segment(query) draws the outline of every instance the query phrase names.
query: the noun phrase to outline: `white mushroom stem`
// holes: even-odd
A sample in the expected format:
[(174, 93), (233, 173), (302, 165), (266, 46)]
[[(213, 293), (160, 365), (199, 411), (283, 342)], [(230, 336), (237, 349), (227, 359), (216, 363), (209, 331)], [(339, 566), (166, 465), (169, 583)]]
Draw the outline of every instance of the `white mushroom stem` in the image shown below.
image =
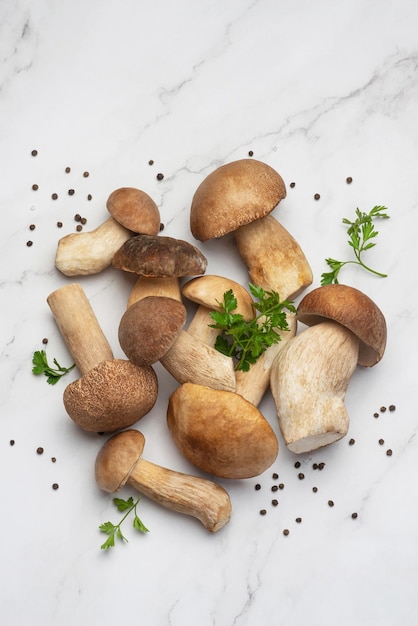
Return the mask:
[(272, 366), (270, 383), (277, 410), (280, 429), (285, 443), (290, 450), (296, 453), (308, 452), (335, 442), (346, 435), (349, 427), (349, 418), (344, 402), (346, 391), (351, 377), (357, 365), (359, 345), (359, 340), (353, 333), (336, 322), (325, 321), (303, 331), (290, 340), (279, 353)]
[(182, 297), (178, 277), (173, 277), (163, 278), (155, 277), (139, 276), (132, 289), (128, 299), (128, 307), (138, 301), (149, 296), (163, 296), (175, 299), (182, 303)]
[(293, 299), (312, 283), (312, 272), (308, 262), (300, 246), (293, 237), (271, 214), (239, 228), (234, 233), (239, 253), (248, 269), (251, 281), (266, 290), (278, 292), (282, 300)]
[(215, 323), (211, 316), (211, 309), (203, 305), (199, 305), (196, 310), (194, 315), (187, 328), (187, 332), (212, 347), (213, 347), (216, 341), (216, 337), (222, 332), (209, 326)]
[(259, 405), (269, 386), (271, 370), (274, 360), (279, 353), (296, 334), (297, 322), (294, 314), (288, 314), (287, 319), (290, 330), (284, 331), (276, 331), (281, 335), (281, 340), (277, 343), (269, 347), (250, 368), (247, 372), (239, 370), (235, 372), (236, 382), (236, 393), (238, 393), (255, 406)]
[(85, 374), (94, 368), (100, 363), (114, 358), (112, 350), (100, 326), (93, 310), (81, 286), (75, 282), (55, 290), (47, 298), (47, 302), (51, 310), (65, 342), (81, 374)]
[(110, 266), (112, 257), (125, 241), (132, 236), (132, 232), (128, 230), (117, 222), (113, 217), (109, 217), (106, 221), (94, 230), (89, 232), (72, 233), (61, 238), (58, 243), (55, 260), (55, 267), (66, 276), (89, 275), (98, 273)]
[(187, 331), (182, 330), (174, 344), (160, 360), (162, 364), (179, 383), (190, 382), (207, 386), (213, 388), (234, 391), (236, 385), (234, 368), (232, 358), (225, 356)]

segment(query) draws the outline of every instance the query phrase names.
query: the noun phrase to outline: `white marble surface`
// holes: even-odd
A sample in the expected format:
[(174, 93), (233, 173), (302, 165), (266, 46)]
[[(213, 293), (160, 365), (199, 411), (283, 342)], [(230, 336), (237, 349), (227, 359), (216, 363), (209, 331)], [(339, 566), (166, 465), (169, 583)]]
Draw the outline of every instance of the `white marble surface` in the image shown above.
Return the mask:
[[(0, 612), (4, 626), (112, 624), (155, 626), (256, 626), (412, 625), (418, 622), (417, 364), (418, 359), (416, 274), (418, 219), (418, 47), (417, 40), (418, 6), (415, 0), (284, 2), (269, 0), (88, 1), (4, 0), (0, 2), (1, 323), (0, 456), (1, 479)], [(233, 510), (231, 522), (217, 534), (209, 534), (197, 521), (165, 510), (143, 497), (139, 513), (151, 532), (145, 537), (125, 528), (129, 543), (103, 553), (98, 524), (119, 518), (109, 495), (100, 492), (94, 483), (93, 460), (104, 439), (78, 430), (62, 406), (62, 392), (76, 371), (53, 387), (31, 373), (31, 357), (48, 337), (47, 353), (68, 365), (70, 357), (45, 302), (49, 292), (71, 281), (53, 267), (58, 237), (75, 230), (74, 213), (86, 216), (91, 230), (106, 218), (105, 200), (119, 186), (139, 186), (157, 200), (167, 235), (194, 241), (188, 223), (191, 197), (200, 181), (219, 164), (247, 156), (249, 151), (281, 172), (289, 193), (274, 213), (301, 244), (311, 264), (318, 287), (326, 256), (344, 257), (349, 253), (341, 218), (383, 203), (392, 217), (380, 226), (379, 242), (370, 259), (390, 275), (381, 280), (354, 268), (345, 270), (343, 281), (366, 292), (383, 309), (388, 325), (388, 346), (382, 362), (372, 370), (356, 370), (345, 400), (352, 420), (348, 437), (326, 449), (300, 456), (301, 471), (281, 441), (277, 463), (256, 480), (220, 481), (230, 494)], [(79, 279), (116, 354), (121, 355), (116, 330), (132, 283), (110, 268), (100, 275)], [(159, 367), (160, 393), (156, 407), (137, 424), (147, 439), (146, 458), (181, 471), (197, 472), (181, 457), (171, 441), (165, 423), (166, 400), (177, 384)], [(247, 276), (229, 241), (199, 245), (209, 260), (207, 273), (224, 273), (245, 283)], [(260, 407), (280, 438), (273, 403), (268, 394)], [(286, 488), (278, 492), (279, 507), (271, 507), (273, 471)], [(394, 403), (396, 410), (372, 415)], [(325, 461), (322, 472), (311, 466)]]

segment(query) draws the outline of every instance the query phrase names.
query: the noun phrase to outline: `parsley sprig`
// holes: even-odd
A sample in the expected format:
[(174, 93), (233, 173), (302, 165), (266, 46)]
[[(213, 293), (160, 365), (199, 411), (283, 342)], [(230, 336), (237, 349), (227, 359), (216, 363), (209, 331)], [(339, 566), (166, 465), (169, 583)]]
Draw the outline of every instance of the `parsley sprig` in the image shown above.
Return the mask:
[(268, 347), (279, 342), (281, 338), (277, 330), (289, 330), (285, 309), (291, 312), (295, 312), (295, 308), (290, 300), (285, 300), (281, 303), (279, 294), (274, 291), (266, 291), (262, 288), (250, 283), (249, 288), (252, 296), (258, 300), (253, 303), (254, 308), (258, 312), (253, 320), (247, 322), (241, 314), (232, 312), (237, 308), (237, 300), (232, 289), (225, 292), (223, 296), (223, 302), (217, 302), (222, 311), (214, 311), (210, 313), (214, 323), (209, 326), (223, 332), (217, 336), (215, 347), (221, 353), (234, 358), (235, 362), (235, 370), (249, 371), (251, 365), (255, 363)]
[(47, 383), (52, 385), (56, 384), (61, 377), (71, 371), (76, 366), (74, 364), (67, 368), (60, 365), (55, 358), (53, 361), (55, 368), (51, 367), (48, 362), (45, 350), (37, 351), (35, 350), (32, 361), (33, 366), (32, 370), (33, 374), (38, 375), (44, 374), (47, 378)]
[(361, 212), (357, 207), (356, 212), (356, 219), (353, 221), (343, 217), (342, 223), (349, 225), (347, 232), (349, 237), (348, 243), (353, 249), (356, 260), (339, 261), (332, 258), (327, 258), (326, 263), (331, 268), (331, 272), (324, 272), (321, 276), (321, 285), (333, 284), (338, 284), (338, 279), (341, 268), (348, 264), (355, 264), (359, 265), (369, 272), (381, 277), (386, 277), (387, 275), (373, 269), (364, 263), (362, 256), (364, 252), (373, 248), (376, 244), (372, 241), (378, 234), (373, 220), (380, 218), (385, 219), (389, 218), (386, 207), (382, 206), (376, 206), (368, 213)]
[(133, 510), (134, 513), (133, 528), (140, 532), (145, 533), (149, 532), (149, 531), (138, 516), (136, 509), (140, 499), (140, 495), (134, 503), (132, 496), (126, 500), (119, 498), (114, 498), (113, 501), (118, 510), (125, 513), (120, 522), (116, 525), (109, 521), (104, 523), (99, 526), (100, 531), (108, 535), (108, 537), (105, 542), (101, 545), (101, 549), (106, 550), (115, 546), (115, 538), (119, 538), (123, 541), (128, 542), (128, 541), (121, 531), (121, 525)]

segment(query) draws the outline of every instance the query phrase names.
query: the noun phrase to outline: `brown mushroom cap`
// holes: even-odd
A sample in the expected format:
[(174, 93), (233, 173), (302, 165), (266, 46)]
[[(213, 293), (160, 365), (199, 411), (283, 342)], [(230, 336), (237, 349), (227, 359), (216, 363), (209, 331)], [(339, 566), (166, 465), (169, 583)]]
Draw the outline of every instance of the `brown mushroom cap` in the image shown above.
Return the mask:
[(212, 310), (222, 310), (217, 302), (222, 302), (224, 293), (232, 289), (234, 294), (237, 299), (237, 307), (233, 313), (243, 315), (244, 319), (249, 321), (255, 318), (255, 311), (252, 298), (249, 292), (240, 284), (231, 279), (215, 275), (207, 275), (198, 277), (192, 279), (183, 285), (182, 290), (183, 295), (193, 302), (206, 307)]
[(160, 213), (158, 207), (152, 198), (143, 191), (132, 187), (123, 187), (112, 192), (108, 198), (106, 205), (109, 212), (115, 220), (129, 230), (135, 233), (143, 233), (151, 235), (158, 234), (160, 227)]
[(132, 237), (123, 244), (113, 257), (112, 263), (114, 267), (140, 275), (165, 278), (205, 274), (207, 263), (207, 259), (196, 247), (186, 241), (168, 237), (141, 234)]
[(241, 396), (233, 392), (209, 388), (205, 386), (191, 383), (184, 383), (170, 396), (167, 413), (167, 424), (174, 442), (187, 459), (198, 468), (215, 476), (223, 478), (247, 478), (261, 474), (274, 462), (278, 453), (278, 440), (270, 425), (257, 408)]
[(130, 361), (139, 366), (151, 365), (159, 360), (173, 344), (185, 323), (187, 314), (185, 306), (177, 300), (162, 296), (148, 296), (134, 303), (126, 310), (121, 319), (118, 331), (119, 344)]
[(252, 159), (242, 159), (221, 166), (207, 176), (196, 190), (192, 200), (190, 215), (190, 226), (193, 236), (201, 241), (220, 237), (235, 230), (239, 227), (254, 221), (269, 214), (286, 195), (285, 183), (279, 174), (270, 166), (262, 162)]
[(115, 359), (102, 362), (79, 379), (69, 384), (64, 391), (63, 398), (65, 409), (74, 422), (83, 429), (90, 432), (112, 432), (132, 425), (150, 411), (156, 402), (158, 391), (158, 383), (156, 374), (151, 367), (138, 367), (127, 360)]
[(380, 361), (383, 356), (386, 347), (387, 333), (386, 321), (382, 312), (370, 298), (362, 292), (352, 287), (341, 284), (332, 284), (319, 287), (304, 296), (297, 309), (297, 320), (309, 326), (315, 325), (327, 319), (336, 321), (347, 328), (359, 338), (359, 351), (358, 364), (363, 366), (370, 367)]
[(123, 488), (134, 468), (141, 457), (145, 443), (145, 439), (142, 433), (136, 430), (130, 429), (112, 436), (102, 447), (96, 457), (95, 468), (95, 475), (96, 481), (99, 487), (106, 492), (113, 493)]

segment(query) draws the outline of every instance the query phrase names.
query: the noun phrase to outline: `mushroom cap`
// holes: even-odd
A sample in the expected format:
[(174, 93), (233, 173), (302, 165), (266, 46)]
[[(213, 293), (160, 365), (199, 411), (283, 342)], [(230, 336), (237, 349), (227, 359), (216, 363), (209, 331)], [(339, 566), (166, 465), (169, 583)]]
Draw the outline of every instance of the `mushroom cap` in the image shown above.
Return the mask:
[(119, 344), (130, 361), (139, 366), (145, 366), (154, 364), (163, 356), (172, 345), (186, 322), (186, 307), (180, 302), (172, 298), (161, 296), (148, 296), (133, 304), (126, 310), (121, 319), (118, 331)]
[(192, 200), (190, 215), (190, 228), (194, 237), (201, 241), (220, 237), (235, 230), (239, 227), (254, 221), (269, 214), (286, 195), (285, 183), (279, 174), (269, 165), (254, 159), (241, 159), (221, 166), (208, 175), (197, 188)]
[(160, 213), (158, 207), (152, 198), (148, 194), (141, 190), (131, 187), (123, 187), (113, 191), (110, 195), (107, 200), (106, 206), (109, 212), (116, 221), (126, 228), (136, 233), (143, 233), (151, 235), (158, 234), (160, 227)]
[(134, 429), (130, 429), (114, 435), (107, 440), (99, 451), (95, 463), (95, 478), (99, 488), (107, 492), (113, 493), (123, 488), (139, 460), (142, 454), (145, 443), (145, 439), (142, 433)]
[(356, 335), (359, 340), (359, 349), (358, 364), (369, 368), (379, 362), (383, 356), (385, 350), (387, 337), (387, 330), (385, 318), (382, 312), (378, 307), (367, 295), (353, 287), (341, 284), (329, 284), (314, 289), (301, 300), (297, 309), (297, 320), (309, 326), (315, 325), (327, 319), (337, 321)]
[(191, 383), (184, 383), (170, 396), (167, 413), (167, 424), (174, 442), (187, 459), (198, 468), (215, 476), (223, 478), (247, 478), (259, 475), (273, 463), (278, 453), (278, 440), (270, 425), (258, 409), (238, 394)]
[(143, 234), (139, 234), (127, 240), (115, 254), (112, 259), (112, 265), (117, 268), (140, 275), (165, 278), (204, 274), (207, 266), (207, 259), (196, 247), (186, 241), (164, 236), (154, 236)]
[(151, 367), (138, 367), (127, 360), (115, 359), (102, 362), (79, 379), (69, 384), (64, 391), (63, 398), (65, 409), (73, 421), (82, 429), (91, 432), (112, 432), (132, 425), (150, 411), (156, 402), (158, 391), (158, 383), (156, 374)]
[(206, 275), (192, 279), (182, 286), (182, 291), (183, 295), (193, 302), (213, 310), (221, 311), (222, 310), (218, 303), (223, 301), (223, 294), (231, 289), (237, 299), (237, 307), (234, 311), (235, 314), (241, 314), (247, 322), (255, 318), (255, 311), (252, 298), (249, 292), (240, 284), (228, 278), (215, 275)]

